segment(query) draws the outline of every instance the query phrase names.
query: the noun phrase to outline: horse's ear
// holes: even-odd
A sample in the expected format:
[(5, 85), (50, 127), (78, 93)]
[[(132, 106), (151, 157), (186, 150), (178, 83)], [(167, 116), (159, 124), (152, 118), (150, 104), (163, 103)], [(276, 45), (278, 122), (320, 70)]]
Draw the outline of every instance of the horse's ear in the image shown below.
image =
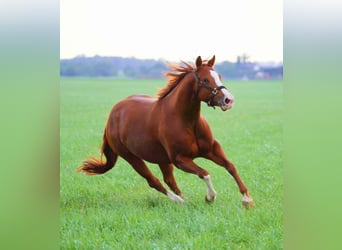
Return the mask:
[(198, 68), (202, 65), (202, 61), (201, 56), (198, 56), (196, 60), (196, 67)]
[(208, 66), (212, 67), (214, 65), (215, 61), (215, 55), (208, 61), (207, 65), (208, 63)]

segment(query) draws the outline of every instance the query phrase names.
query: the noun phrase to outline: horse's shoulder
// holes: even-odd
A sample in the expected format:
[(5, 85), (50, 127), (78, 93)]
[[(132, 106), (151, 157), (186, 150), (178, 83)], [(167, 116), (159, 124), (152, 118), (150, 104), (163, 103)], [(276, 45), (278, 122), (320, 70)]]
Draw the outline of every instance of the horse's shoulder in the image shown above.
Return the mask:
[(209, 124), (205, 118), (201, 115), (195, 128), (197, 136), (204, 138), (211, 139), (213, 137), (211, 129), (209, 125)]
[(206, 119), (202, 116), (201, 116), (196, 127), (196, 139), (199, 151), (202, 153), (200, 154), (206, 154), (210, 150), (212, 146), (214, 141), (214, 137), (212, 133), (211, 129)]
[(198, 123), (199, 124), (199, 128), (208, 129), (210, 130), (210, 128), (209, 124), (203, 115), (200, 115), (200, 117)]

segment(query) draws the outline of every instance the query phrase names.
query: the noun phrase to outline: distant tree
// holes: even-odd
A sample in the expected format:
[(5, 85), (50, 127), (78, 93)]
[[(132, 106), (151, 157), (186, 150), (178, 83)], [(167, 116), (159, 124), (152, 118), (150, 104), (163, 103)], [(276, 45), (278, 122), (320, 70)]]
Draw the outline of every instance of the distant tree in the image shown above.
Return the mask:
[(239, 56), (237, 56), (236, 64), (238, 65), (241, 64), (241, 57)]
[(240, 57), (242, 58), (242, 62), (243, 64), (247, 63), (249, 58), (251, 58), (246, 54), (245, 53)]
[[(164, 78), (163, 72), (168, 70), (168, 69), (163, 61), (150, 59), (144, 60), (134, 58), (110, 57), (103, 57), (99, 56), (91, 57), (79, 56), (72, 59), (65, 59), (60, 61), (60, 75), (70, 77), (82, 76), (85, 77), (118, 77), (141, 78)], [(236, 62), (225, 61), (221, 63), (217, 63), (215, 66), (216, 70), (226, 79), (240, 79), (245, 76), (252, 80), (255, 77), (256, 73), (257, 64), (248, 61), (250, 57), (246, 54), (237, 56)], [(283, 68), (281, 64), (281, 66), (259, 69), (268, 74), (273, 78), (281, 78)]]
[(131, 67), (133, 66), (127, 65), (126, 65), (123, 71), (125, 76), (128, 77), (135, 77), (135, 73), (133, 68)]
[(219, 64), (216, 64), (215, 68), (222, 76), (224, 78), (228, 79), (237, 78), (238, 76), (236, 68), (236, 64), (228, 61), (225, 61)]

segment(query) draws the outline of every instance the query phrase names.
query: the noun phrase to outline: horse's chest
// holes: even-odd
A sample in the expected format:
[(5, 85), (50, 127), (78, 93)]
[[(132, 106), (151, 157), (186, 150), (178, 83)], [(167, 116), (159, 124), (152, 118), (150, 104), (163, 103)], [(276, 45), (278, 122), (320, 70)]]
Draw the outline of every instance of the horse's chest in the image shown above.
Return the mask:
[(194, 158), (205, 155), (210, 151), (214, 140), (211, 132), (209, 128), (206, 123), (188, 124), (178, 123), (174, 122), (170, 122), (168, 126), (162, 126), (160, 131), (160, 137), (161, 143), (170, 157), (181, 154)]
[(205, 155), (211, 150), (213, 143), (214, 139), (212, 135), (210, 133), (208, 134), (203, 134), (196, 132), (198, 131), (193, 131), (189, 137), (189, 140), (185, 141), (183, 141), (183, 146), (187, 147), (188, 151), (189, 151), (189, 155), (191, 155), (194, 157)]
[(211, 138), (198, 138), (197, 140), (197, 144), (198, 152), (196, 152), (200, 155), (203, 155), (207, 153), (211, 150), (212, 144), (212, 140), (209, 139)]
[(210, 151), (214, 141), (214, 138), (210, 130), (211, 129), (206, 129), (202, 127), (204, 126), (200, 126), (197, 130), (195, 130), (196, 143), (198, 148), (198, 154), (202, 155), (207, 153)]

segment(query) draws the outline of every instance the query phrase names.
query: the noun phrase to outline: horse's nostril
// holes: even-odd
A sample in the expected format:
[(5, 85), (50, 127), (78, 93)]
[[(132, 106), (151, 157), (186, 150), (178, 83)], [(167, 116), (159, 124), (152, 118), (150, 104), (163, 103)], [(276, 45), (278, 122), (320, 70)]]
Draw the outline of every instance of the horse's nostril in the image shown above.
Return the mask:
[(227, 105), (230, 101), (230, 99), (226, 98), (224, 99), (226, 100), (224, 100)]

